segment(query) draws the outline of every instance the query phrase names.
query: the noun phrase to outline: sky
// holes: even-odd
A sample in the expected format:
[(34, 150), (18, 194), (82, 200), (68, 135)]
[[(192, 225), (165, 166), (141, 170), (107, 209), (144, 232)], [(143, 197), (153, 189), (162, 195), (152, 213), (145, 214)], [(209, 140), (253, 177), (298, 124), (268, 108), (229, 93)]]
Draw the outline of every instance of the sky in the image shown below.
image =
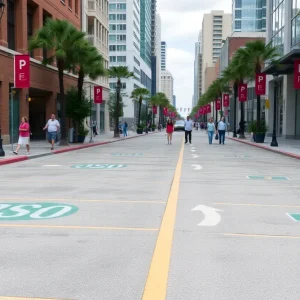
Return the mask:
[[(162, 29), (162, 41), (166, 41), (167, 45), (167, 68), (172, 74), (174, 78), (174, 93), (176, 96), (176, 108), (192, 108), (192, 102), (194, 83), (194, 67), (195, 45), (197, 41), (199, 32), (201, 29), (203, 14), (208, 13), (212, 10), (223, 10), (228, 13), (231, 13), (232, 0), (213, 1), (209, 0), (158, 0), (158, 5), (157, 12), (161, 15)], [(181, 113), (183, 116), (187, 114)]]

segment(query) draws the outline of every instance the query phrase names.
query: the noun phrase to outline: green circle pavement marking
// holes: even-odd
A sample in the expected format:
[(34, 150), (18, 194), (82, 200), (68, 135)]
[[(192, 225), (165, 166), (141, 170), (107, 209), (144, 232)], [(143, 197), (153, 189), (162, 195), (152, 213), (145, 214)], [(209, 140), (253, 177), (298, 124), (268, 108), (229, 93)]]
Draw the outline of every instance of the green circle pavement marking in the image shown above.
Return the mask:
[(72, 168), (83, 169), (114, 169), (127, 167), (127, 165), (121, 164), (81, 164), (77, 165), (73, 165)]
[(35, 220), (50, 219), (62, 217), (65, 217), (74, 213), (78, 212), (78, 207), (73, 205), (57, 203), (0, 203), (0, 221), (3, 220), (9, 221), (10, 220)]

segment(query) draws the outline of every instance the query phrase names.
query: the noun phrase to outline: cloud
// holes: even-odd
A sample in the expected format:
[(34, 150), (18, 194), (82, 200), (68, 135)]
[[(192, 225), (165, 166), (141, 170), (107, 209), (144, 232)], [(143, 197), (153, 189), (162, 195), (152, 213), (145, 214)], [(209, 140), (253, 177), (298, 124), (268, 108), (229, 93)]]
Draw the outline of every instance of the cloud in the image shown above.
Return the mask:
[(163, 11), (176, 12), (185, 13), (183, 12), (202, 11), (210, 9), (211, 9), (212, 5), (211, 4), (212, 0), (201, 0), (203, 1), (195, 0), (190, 0), (178, 1), (174, 2), (174, 0), (160, 0), (159, 3), (159, 9)]

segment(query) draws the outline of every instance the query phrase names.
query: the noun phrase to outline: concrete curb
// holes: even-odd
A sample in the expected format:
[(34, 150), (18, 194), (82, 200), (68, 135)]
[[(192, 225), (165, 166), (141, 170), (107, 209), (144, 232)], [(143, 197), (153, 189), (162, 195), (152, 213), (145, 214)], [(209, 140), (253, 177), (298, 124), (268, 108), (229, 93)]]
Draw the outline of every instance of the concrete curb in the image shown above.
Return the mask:
[[(10, 158), (6, 158), (2, 160), (0, 160), (0, 166), (14, 163), (33, 159), (51, 155), (64, 153), (88, 148), (93, 147), (100, 146), (112, 143), (123, 141), (130, 139), (146, 136), (147, 134), (140, 134), (142, 135), (133, 136), (125, 138), (119, 138), (115, 140), (101, 142), (88, 144), (80, 146), (68, 147), (67, 147), (57, 150), (52, 151), (54, 152), (44, 153), (28, 156), (18, 156)], [(159, 133), (157, 132), (152, 132), (148, 134), (150, 134)]]
[(228, 139), (245, 144), (251, 146), (266, 150), (271, 152), (285, 156), (286, 156), (300, 160), (300, 155), (295, 154), (293, 153), (280, 150), (272, 149), (270, 148), (259, 144), (253, 143), (243, 140), (236, 138), (228, 137)]

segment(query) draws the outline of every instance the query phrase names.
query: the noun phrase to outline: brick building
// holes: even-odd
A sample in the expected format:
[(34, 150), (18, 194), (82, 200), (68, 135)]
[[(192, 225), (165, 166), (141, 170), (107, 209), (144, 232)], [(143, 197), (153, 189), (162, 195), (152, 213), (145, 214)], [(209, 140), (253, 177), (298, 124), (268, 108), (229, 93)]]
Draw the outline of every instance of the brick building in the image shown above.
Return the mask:
[[(47, 55), (47, 51), (39, 49), (29, 53), (31, 57), (31, 67), (30, 65), (31, 79), (30, 88), (17, 90), (13, 97), (13, 106), (10, 100), (10, 89), (14, 84), (14, 74), (13, 70), (14, 60), (14, 54), (23, 53), (27, 53), (27, 49), (28, 41), (43, 24), (47, 18), (62, 19), (66, 19), (79, 29), (81, 28), (81, 0), (4, 0), (5, 8), (3, 16), (0, 22), (0, 119), (4, 143), (9, 143), (11, 130), (13, 125), (14, 136), (14, 140), (17, 140), (19, 122), (21, 116), (29, 116), (33, 139), (45, 139), (45, 134), (42, 129), (46, 121), (53, 112), (60, 116), (60, 106), (57, 99), (59, 91), (57, 69), (53, 66), (43, 66), (41, 63), (43, 56)], [(66, 74), (64, 80), (66, 89), (72, 85), (77, 85), (76, 76), (70, 74)]]

